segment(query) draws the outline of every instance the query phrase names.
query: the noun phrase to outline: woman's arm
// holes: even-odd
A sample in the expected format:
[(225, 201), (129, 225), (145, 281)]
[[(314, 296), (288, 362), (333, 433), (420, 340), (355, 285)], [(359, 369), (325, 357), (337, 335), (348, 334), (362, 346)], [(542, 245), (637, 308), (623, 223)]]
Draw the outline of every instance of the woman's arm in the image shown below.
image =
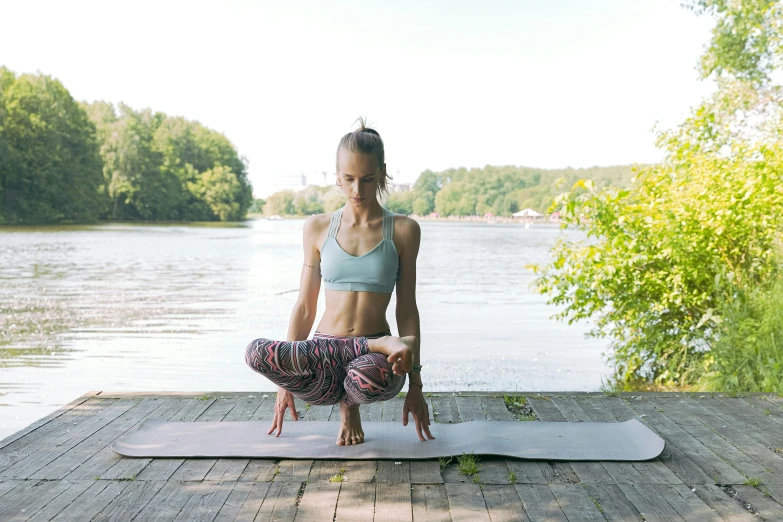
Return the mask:
[[(421, 233), (419, 223), (410, 218), (406, 218), (400, 222), (400, 229), (402, 248), (400, 252), (400, 271), (397, 283), (397, 293), (396, 318), (400, 337), (412, 335), (418, 339), (418, 349), (414, 350), (413, 365), (420, 365), (421, 334), (419, 314), (415, 297), (416, 273), (416, 263), (420, 242)], [(429, 408), (423, 394), (421, 372), (413, 371), (408, 374), (409, 380), (409, 387), (403, 408), (402, 423), (407, 426), (409, 412), (412, 413), (417, 433), (421, 441), (435, 438), (430, 431)]]
[[(320, 234), (319, 216), (312, 216), (305, 221), (303, 236), (304, 258), (300, 279), (300, 286), (297, 301), (292, 311), (286, 341), (307, 340), (315, 318), (321, 278), (320, 265), (320, 253), (316, 245), (317, 238)], [(290, 407), (293, 420), (298, 420), (298, 413), (296, 412), (293, 394), (278, 385), (278, 391), (272, 425), (267, 434), (271, 434), (277, 429), (276, 437), (280, 435), (286, 409)]]

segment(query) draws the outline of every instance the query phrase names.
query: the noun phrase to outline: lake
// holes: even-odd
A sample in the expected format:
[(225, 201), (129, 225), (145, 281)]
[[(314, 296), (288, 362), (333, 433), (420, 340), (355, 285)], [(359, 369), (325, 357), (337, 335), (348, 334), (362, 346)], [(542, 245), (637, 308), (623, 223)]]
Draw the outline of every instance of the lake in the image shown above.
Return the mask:
[[(64, 227), (0, 228), (0, 440), (90, 390), (167, 391), (273, 391), (277, 388), (244, 364), (244, 350), (249, 341), (258, 337), (285, 339), (291, 310), (295, 302), (303, 257), (302, 240), (303, 219), (275, 221), (261, 219), (235, 224), (110, 224)], [(468, 390), (497, 391), (596, 391), (610, 371), (603, 356), (608, 340), (586, 338), (587, 322), (571, 324), (549, 319), (558, 310), (528, 288), (535, 275), (524, 265), (545, 262), (557, 237), (563, 233), (570, 239), (585, 239), (585, 234), (550, 224), (531, 225), (421, 221), (422, 241), (418, 260), (417, 299), (421, 319), (424, 392)], [(393, 296), (386, 316), (396, 335)], [(314, 328), (324, 311), (323, 286)]]

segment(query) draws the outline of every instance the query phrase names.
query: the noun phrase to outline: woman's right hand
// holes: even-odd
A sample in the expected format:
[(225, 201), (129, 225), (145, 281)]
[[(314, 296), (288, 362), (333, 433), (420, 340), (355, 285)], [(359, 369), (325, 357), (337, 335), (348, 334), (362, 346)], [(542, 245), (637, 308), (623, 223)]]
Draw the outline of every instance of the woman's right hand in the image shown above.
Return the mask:
[(278, 437), (282, 431), (282, 427), (286, 408), (290, 407), (293, 420), (298, 422), (298, 413), (295, 406), (293, 394), (281, 387), (278, 387), (276, 402), (274, 408), (274, 417), (273, 422), (268, 434), (272, 434), (277, 429), (276, 437)]

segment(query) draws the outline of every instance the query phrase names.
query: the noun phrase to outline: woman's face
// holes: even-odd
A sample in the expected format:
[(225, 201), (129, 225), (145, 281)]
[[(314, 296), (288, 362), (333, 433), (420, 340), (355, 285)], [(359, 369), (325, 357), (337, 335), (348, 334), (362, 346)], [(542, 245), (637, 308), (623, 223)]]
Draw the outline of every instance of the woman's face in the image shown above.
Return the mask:
[(376, 157), (371, 154), (355, 153), (341, 147), (338, 154), (338, 161), (337, 178), (343, 192), (351, 204), (363, 206), (376, 199), (380, 179), (386, 175), (385, 166), (378, 168)]

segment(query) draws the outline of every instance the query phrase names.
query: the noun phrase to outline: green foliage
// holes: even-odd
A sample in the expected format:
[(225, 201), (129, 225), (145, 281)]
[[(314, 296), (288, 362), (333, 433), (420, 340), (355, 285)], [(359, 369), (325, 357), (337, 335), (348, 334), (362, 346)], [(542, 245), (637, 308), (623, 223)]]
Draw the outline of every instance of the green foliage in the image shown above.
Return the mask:
[(346, 472), (345, 467), (341, 467), (337, 473), (333, 475), (329, 478), (329, 481), (334, 483), (337, 482), (342, 482), (346, 479), (344, 477), (345, 470)]
[(701, 59), (700, 68), (702, 79), (714, 74), (719, 77), (728, 75), (758, 84), (768, 81), (772, 72), (779, 65), (783, 50), (780, 32), (783, 25), (783, 8), (778, 0), (689, 0), (687, 5), (699, 14), (710, 13), (717, 22), (713, 29), (711, 43)]
[(757, 478), (748, 478), (745, 482), (744, 484), (750, 486), (755, 487), (759, 487), (761, 483), (761, 480)]
[(101, 191), (101, 162), (94, 128), (84, 112), (58, 80), (45, 75), (23, 75), (17, 78), (4, 67), (0, 76), (2, 87), (2, 119), (0, 123), (0, 214), (5, 223), (89, 222), (96, 220), (106, 207), (107, 199)]
[(735, 296), (722, 302), (718, 312), (723, 319), (720, 325), (720, 334), (711, 346), (712, 364), (704, 378), (703, 389), (710, 391), (745, 392), (783, 392), (783, 276), (772, 283), (747, 290), (738, 288)]
[(448, 458), (444, 457), (439, 457), (439, 462), (440, 470), (443, 471), (452, 461), (453, 459), (450, 455)]
[(119, 115), (111, 104), (99, 101), (93, 103), (75, 102), (60, 82), (43, 74), (19, 76), (0, 66), (0, 222), (13, 224), (66, 222), (88, 222), (101, 219), (144, 220), (236, 220), (243, 218), (252, 201), (251, 189), (246, 177), (245, 159), (238, 158), (234, 148), (225, 137), (198, 124), (149, 110), (135, 111), (120, 102)]
[(248, 213), (255, 214), (263, 213), (264, 206), (266, 202), (265, 200), (260, 198), (255, 198), (253, 202), (248, 210)]
[(457, 466), (459, 471), (464, 474), (469, 476), (473, 476), (477, 475), (480, 469), (477, 463), (478, 461), (478, 456), (471, 451), (469, 454), (464, 453), (457, 457)]
[(389, 194), (385, 202), (385, 207), (392, 212), (399, 214), (409, 215), (413, 213), (414, 203), (414, 191), (402, 191), (400, 192), (393, 192)]
[(614, 364), (617, 389), (648, 385), (707, 387), (734, 390), (780, 389), (781, 376), (780, 327), (780, 287), (773, 283), (781, 272), (780, 246), (783, 223), (783, 97), (780, 86), (771, 85), (769, 74), (779, 65), (782, 19), (779, 3), (765, 0), (697, 0), (689, 3), (696, 11), (712, 13), (718, 20), (711, 44), (702, 59), (704, 77), (715, 73), (719, 91), (703, 101), (679, 127), (659, 133), (657, 143), (668, 155), (661, 165), (635, 169), (636, 177), (631, 187), (601, 189), (588, 178), (575, 183), (570, 191), (555, 198), (566, 226), (575, 226), (587, 231), (588, 241), (570, 242), (560, 238), (552, 251), (554, 260), (544, 267), (531, 265), (538, 276), (533, 285), (538, 291), (553, 296), (549, 303), (565, 306), (555, 317), (568, 320), (595, 319), (590, 335), (611, 338), (609, 358)]
[(779, 267), (773, 252), (783, 215), (783, 153), (783, 149), (747, 149), (736, 143), (731, 157), (723, 158), (708, 154), (687, 155), (687, 169), (673, 161), (638, 171), (635, 185), (629, 190), (607, 189), (599, 192), (589, 181), (580, 182), (557, 200), (564, 205), (563, 217), (566, 225), (574, 224), (586, 230), (591, 242), (570, 242), (560, 237), (552, 251), (555, 260), (545, 267), (530, 266), (539, 276), (533, 284), (539, 292), (556, 295), (548, 302), (566, 307), (554, 316), (571, 322), (594, 316), (597, 322), (588, 335), (611, 338), (611, 359), (621, 382), (626, 385), (644, 382), (667, 385), (698, 381), (711, 359), (705, 354), (722, 318), (715, 312), (720, 299), (715, 286), (749, 288), (769, 278)]

